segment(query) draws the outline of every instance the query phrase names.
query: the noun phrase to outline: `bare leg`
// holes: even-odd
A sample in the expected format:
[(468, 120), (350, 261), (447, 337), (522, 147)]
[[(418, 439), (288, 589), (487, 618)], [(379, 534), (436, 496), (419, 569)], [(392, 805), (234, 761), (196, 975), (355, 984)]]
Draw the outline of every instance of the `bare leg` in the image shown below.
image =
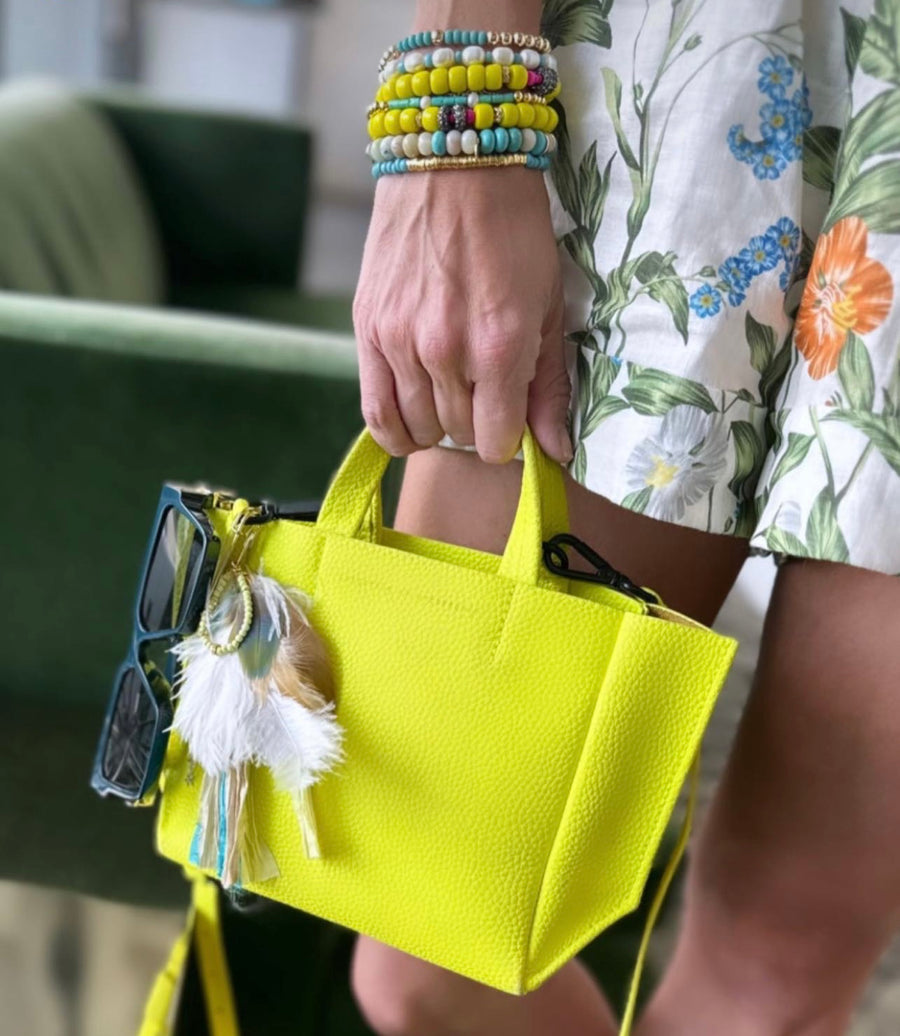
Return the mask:
[(692, 859), (682, 931), (671, 965), (637, 1029), (641, 1036), (839, 1036), (846, 1031), (849, 1017), (866, 979), (900, 920), (900, 579), (833, 563), (802, 561), (781, 568), (764, 630), (763, 648), (754, 688), (731, 758)]
[[(506, 1036), (606, 1036), (617, 1031), (613, 1016), (588, 969), (577, 959), (568, 963), (538, 989), (523, 997), (508, 995), (422, 961), (362, 935), (357, 940), (351, 978), (354, 995), (367, 1020), (380, 1036)], [(745, 555), (744, 541), (706, 535), (633, 514), (588, 491), (565, 474), (571, 529), (638, 582), (653, 586), (669, 604), (704, 621), (711, 621), (731, 586)], [(436, 447), (409, 455), (395, 521), (398, 530), (501, 554), (511, 527), (521, 486), (523, 462), (514, 460), (504, 465), (486, 464), (475, 454)]]

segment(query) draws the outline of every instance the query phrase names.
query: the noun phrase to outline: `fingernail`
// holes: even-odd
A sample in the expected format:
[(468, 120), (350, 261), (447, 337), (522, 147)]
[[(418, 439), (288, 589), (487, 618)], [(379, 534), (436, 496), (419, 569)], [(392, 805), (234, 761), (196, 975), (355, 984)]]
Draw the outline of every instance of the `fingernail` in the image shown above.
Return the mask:
[(560, 446), (560, 452), (564, 459), (562, 463), (568, 463), (572, 460), (574, 453), (570, 440), (567, 435), (563, 434), (560, 438), (559, 442)]

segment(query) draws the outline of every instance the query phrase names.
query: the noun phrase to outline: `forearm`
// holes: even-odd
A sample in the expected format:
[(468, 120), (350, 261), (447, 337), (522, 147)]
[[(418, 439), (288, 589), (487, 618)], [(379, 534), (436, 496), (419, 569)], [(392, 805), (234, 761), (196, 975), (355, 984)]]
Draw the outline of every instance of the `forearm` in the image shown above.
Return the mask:
[(542, 4), (541, 0), (418, 0), (413, 31), (444, 28), (483, 29), (534, 34), (539, 33)]

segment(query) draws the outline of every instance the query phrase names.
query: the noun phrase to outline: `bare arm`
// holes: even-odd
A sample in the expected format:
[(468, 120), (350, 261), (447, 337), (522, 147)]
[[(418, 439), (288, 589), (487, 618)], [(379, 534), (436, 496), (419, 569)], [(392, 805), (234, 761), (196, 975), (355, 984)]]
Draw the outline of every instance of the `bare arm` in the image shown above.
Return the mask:
[[(518, 168), (439, 171), (385, 176), (379, 181), (354, 306), (360, 365), (363, 416), (374, 437), (394, 456), (433, 446), (447, 433), (459, 444), (474, 444), (483, 461), (503, 463), (515, 456), (526, 420), (546, 453), (563, 462), (572, 455), (565, 422), (570, 389), (563, 352), (563, 302), (558, 259), (543, 179), (539, 172)], [(532, 33), (539, 32), (541, 0), (419, 0), (413, 30), (463, 28)]]

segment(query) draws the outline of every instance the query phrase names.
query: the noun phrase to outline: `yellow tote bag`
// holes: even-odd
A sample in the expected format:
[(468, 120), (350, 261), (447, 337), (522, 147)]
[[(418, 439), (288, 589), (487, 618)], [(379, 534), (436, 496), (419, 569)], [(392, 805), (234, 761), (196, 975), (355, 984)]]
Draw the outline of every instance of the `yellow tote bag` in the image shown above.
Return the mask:
[[(272, 850), (281, 875), (246, 889), (353, 929), (497, 989), (519, 995), (536, 988), (607, 926), (637, 906), (651, 865), (737, 644), (664, 608), (607, 587), (562, 576), (543, 563), (542, 542), (569, 528), (562, 470), (542, 450), (526, 426), (523, 438), (524, 474), (515, 522), (502, 557), (383, 528), (380, 483), (390, 457), (364, 427), (333, 477), (316, 522), (280, 519), (259, 527), (247, 562), (312, 597), (311, 620), (327, 645), (335, 678), (336, 718), (344, 729), (344, 762), (311, 789), (322, 857), (305, 857), (290, 796), (275, 789), (267, 769), (251, 772), (249, 799), (259, 834)], [(201, 780), (192, 774), (185, 744), (172, 734), (165, 764), (156, 842), (162, 855), (187, 865), (197, 818)], [(228, 536), (230, 513), (209, 513), (219, 535)]]

